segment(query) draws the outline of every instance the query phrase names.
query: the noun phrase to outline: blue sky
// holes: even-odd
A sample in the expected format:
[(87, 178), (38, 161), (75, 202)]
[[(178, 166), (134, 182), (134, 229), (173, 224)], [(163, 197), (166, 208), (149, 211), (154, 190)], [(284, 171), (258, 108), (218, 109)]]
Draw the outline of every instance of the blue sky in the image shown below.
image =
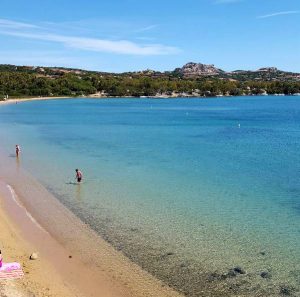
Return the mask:
[(0, 21), (0, 63), (28, 65), (61, 66), (113, 72), (119, 72), (148, 69), (163, 70), (171, 70), (191, 61), (212, 64), (227, 71), (239, 69), (255, 69), (267, 66), (275, 66), (284, 70), (300, 72), (300, 0), (187, 0), (183, 1), (171, 0), (112, 0), (108, 1), (96, 0), (1, 0)]

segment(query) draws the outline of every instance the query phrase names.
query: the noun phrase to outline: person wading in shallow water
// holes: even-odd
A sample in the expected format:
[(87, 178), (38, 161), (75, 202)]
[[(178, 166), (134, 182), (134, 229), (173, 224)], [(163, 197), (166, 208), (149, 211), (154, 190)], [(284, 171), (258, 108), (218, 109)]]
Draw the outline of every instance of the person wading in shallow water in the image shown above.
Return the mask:
[(78, 169), (74, 170), (76, 171), (76, 178), (78, 183), (80, 183), (82, 179), (82, 172)]
[(16, 157), (19, 157), (20, 150), (20, 146), (18, 145), (17, 144), (15, 148), (16, 152)]
[(3, 263), (2, 253), (0, 249), (0, 269), (2, 267)]

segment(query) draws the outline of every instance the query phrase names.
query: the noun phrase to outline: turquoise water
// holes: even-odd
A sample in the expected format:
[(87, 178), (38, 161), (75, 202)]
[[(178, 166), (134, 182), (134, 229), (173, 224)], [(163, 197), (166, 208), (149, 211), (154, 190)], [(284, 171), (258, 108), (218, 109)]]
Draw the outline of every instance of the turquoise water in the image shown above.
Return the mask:
[[(213, 280), (213, 285), (228, 289), (228, 284), (237, 286), (231, 295), (248, 292), (255, 296), (261, 291), (276, 296), (285, 285), (291, 294), (298, 294), (300, 279), (300, 97), (247, 97), (223, 99), (110, 99), (104, 100), (76, 99), (27, 102), (0, 106), (0, 130), (1, 144), (13, 158), (15, 144), (19, 143), (22, 149), (20, 163), (44, 184), (61, 201), (113, 245), (144, 268), (190, 296), (202, 296), (197, 285), (200, 279), (202, 284), (216, 271), (221, 274), (238, 265), (247, 271), (248, 279), (230, 278)], [(75, 168), (80, 168), (84, 175), (84, 182), (79, 186), (75, 184)], [(266, 280), (259, 275), (266, 270), (273, 276)], [(212, 289), (208, 281), (207, 290)]]

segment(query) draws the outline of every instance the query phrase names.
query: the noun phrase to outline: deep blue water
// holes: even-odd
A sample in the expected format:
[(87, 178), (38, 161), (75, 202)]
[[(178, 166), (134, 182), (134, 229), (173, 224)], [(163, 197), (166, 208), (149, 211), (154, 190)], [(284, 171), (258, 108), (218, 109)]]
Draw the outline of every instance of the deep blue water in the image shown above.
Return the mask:
[[(300, 229), (300, 97), (245, 97), (214, 99), (109, 99), (105, 100), (81, 99), (24, 102), (17, 105), (0, 105), (0, 129), (1, 145), (13, 152), (15, 143), (20, 144), (22, 151), (22, 165), (41, 181), (65, 204), (115, 245), (123, 244), (129, 255), (132, 236), (129, 230), (140, 229), (139, 235), (134, 235), (134, 240), (144, 244), (158, 246), (163, 242), (164, 247), (192, 257), (196, 260), (206, 256), (204, 265), (225, 266), (234, 263), (251, 263), (251, 270), (258, 269), (253, 255), (262, 250), (268, 250), (273, 253), (267, 264), (281, 271), (280, 275), (287, 277), (291, 273), (287, 269), (292, 262), (295, 270), (299, 269)], [(84, 183), (79, 187), (74, 184), (74, 168), (80, 168), (84, 175)], [(280, 267), (276, 266), (280, 260)]]

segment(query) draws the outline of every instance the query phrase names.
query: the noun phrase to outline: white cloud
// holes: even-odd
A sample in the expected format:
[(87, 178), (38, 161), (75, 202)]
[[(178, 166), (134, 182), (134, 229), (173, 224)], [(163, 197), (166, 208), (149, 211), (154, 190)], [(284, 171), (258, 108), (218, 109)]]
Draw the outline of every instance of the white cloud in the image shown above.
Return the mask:
[(38, 28), (38, 26), (26, 23), (18, 22), (5, 19), (0, 19), (0, 27), (4, 28), (17, 29), (25, 29), (34, 28)]
[[(34, 25), (9, 21), (10, 20), (0, 20), (0, 34), (5, 35), (35, 40), (40, 40), (58, 43), (62, 44), (67, 47), (83, 50), (99, 52), (105, 52), (118, 54), (137, 55), (142, 55), (146, 56), (151, 55), (160, 55), (175, 54), (181, 51), (177, 48), (160, 44), (141, 44), (127, 40), (113, 40), (94, 38), (69, 36), (60, 34), (53, 34), (45, 32), (41, 28)], [(141, 29), (144, 31), (150, 30), (156, 26), (152, 25)]]
[(142, 28), (138, 29), (135, 31), (136, 33), (148, 31), (158, 27), (158, 25), (152, 25)]
[(274, 17), (283, 15), (298, 14), (300, 13), (300, 11), (280, 11), (282, 12), (278, 12), (270, 14), (260, 16), (256, 17), (260, 19)]
[(156, 39), (154, 37), (150, 37), (138, 36), (140, 37), (136, 37), (135, 39), (145, 41), (153, 41)]

